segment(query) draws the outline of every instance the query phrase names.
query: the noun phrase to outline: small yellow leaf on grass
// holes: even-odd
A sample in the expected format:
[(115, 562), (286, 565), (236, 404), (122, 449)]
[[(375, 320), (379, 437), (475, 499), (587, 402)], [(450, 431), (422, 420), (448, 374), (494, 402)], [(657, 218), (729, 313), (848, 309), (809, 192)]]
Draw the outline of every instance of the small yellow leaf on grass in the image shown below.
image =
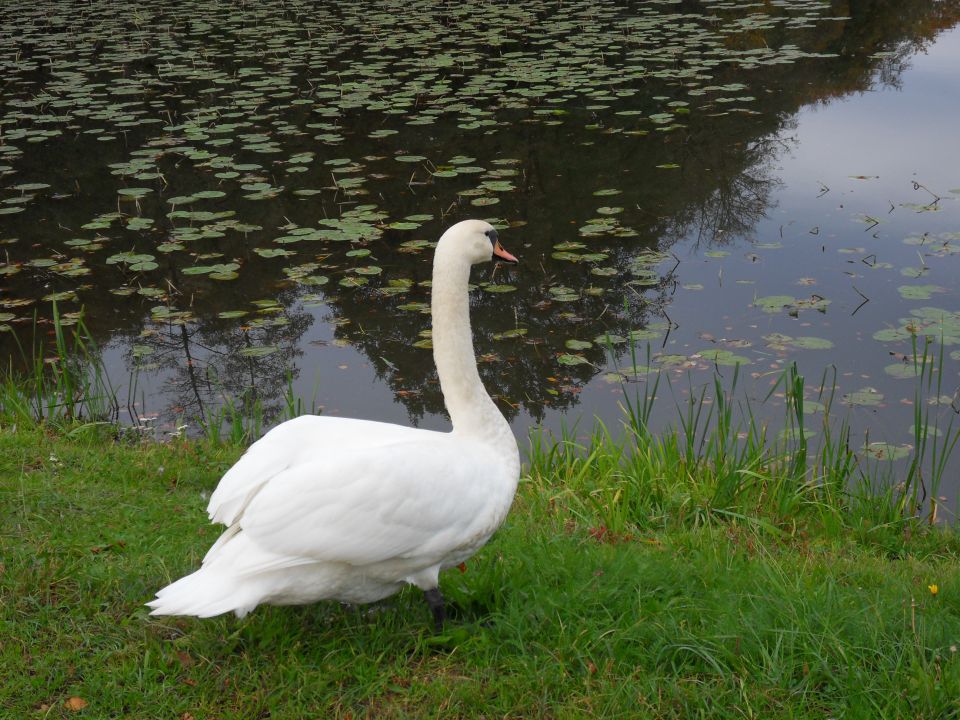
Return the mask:
[(74, 696), (65, 701), (65, 706), (68, 710), (76, 712), (81, 710), (85, 708), (88, 704), (86, 701), (79, 697)]

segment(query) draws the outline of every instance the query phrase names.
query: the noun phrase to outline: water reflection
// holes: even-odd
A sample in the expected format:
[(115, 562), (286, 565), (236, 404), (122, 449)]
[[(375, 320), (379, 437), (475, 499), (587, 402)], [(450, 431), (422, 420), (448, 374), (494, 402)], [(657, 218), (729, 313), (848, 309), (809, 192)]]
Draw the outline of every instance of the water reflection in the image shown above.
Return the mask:
[[(3, 11), (0, 43), (15, 59), (3, 67), (12, 79), (0, 107), (7, 136), (0, 162), (5, 187), (2, 214), (4, 324), (26, 333), (33, 305), (43, 318), (55, 297), (68, 313), (83, 311), (88, 329), (102, 347), (122, 337), (127, 348), (122, 376), (157, 374), (165, 384), (139, 411), (160, 409), (165, 421), (200, 415), (227, 397), (263, 402), (269, 417), (280, 412), (286, 387), (310, 394), (314, 367), (334, 364), (332, 347), (346, 343), (368, 357), (372, 372), (416, 423), (444, 412), (429, 351), (429, 244), (451, 223), (469, 216), (495, 217), (522, 265), (478, 276), (471, 308), (482, 377), (508, 416), (541, 421), (578, 405), (589, 382), (608, 369), (607, 341), (613, 338), (617, 366), (634, 365), (627, 341), (650, 342), (655, 355), (694, 355), (681, 332), (671, 336), (676, 314), (690, 301), (711, 317), (750, 305), (726, 284), (712, 283), (709, 296), (685, 301), (683, 287), (707, 286), (680, 262), (755, 240), (767, 242), (783, 189), (779, 165), (794, 149), (798, 110), (878, 86), (896, 87), (914, 55), (959, 18), (956, 3), (804, 3), (761, 9), (687, 0), (661, 8), (609, 3), (571, 4), (562, 18), (547, 6), (417, 7), (398, 14), (301, 2), (248, 8), (212, 24), (215, 3), (185, 20), (167, 3), (149, 3), (116, 34), (117, 20), (69, 22), (35, 15), (34, 32), (14, 32), (18, 3)], [(317, 391), (351, 414), (378, 416), (363, 394), (345, 400), (334, 383)], [(481, 12), (491, 31), (481, 44), (470, 41), (469, 11)], [(328, 346), (307, 345), (319, 321), (329, 327)], [(3, 350), (15, 355), (9, 333), (3, 334)], [(319, 306), (333, 314), (325, 320), (310, 310)]]

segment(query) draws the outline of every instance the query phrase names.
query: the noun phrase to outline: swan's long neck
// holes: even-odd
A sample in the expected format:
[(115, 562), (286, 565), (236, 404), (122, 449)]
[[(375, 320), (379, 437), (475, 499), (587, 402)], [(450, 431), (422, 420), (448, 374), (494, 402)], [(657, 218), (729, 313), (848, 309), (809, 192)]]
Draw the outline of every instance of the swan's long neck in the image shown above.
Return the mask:
[(452, 422), (454, 432), (468, 434), (493, 440), (506, 436), (513, 438), (509, 425), (488, 394), (479, 377), (473, 345), (470, 322), (468, 289), (470, 265), (464, 258), (453, 253), (444, 253), (440, 247), (435, 258), (432, 285), (432, 334), (433, 352), (446, 407)]

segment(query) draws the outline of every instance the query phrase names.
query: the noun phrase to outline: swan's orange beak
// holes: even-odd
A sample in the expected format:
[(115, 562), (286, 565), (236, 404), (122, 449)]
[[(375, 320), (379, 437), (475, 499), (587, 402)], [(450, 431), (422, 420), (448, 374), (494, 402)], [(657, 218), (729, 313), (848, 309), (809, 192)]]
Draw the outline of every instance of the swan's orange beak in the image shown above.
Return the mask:
[(497, 240), (494, 245), (493, 254), (497, 257), (502, 259), (508, 262), (515, 263), (519, 262), (517, 258), (503, 248)]

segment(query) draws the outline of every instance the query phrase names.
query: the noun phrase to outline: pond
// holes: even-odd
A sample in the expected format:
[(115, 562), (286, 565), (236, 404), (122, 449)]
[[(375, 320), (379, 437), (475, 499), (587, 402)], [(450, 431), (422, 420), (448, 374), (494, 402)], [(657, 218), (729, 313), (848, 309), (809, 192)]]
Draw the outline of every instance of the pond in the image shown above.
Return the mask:
[[(820, 379), (826, 376), (866, 458), (907, 454), (914, 440), (915, 347), (942, 356), (937, 387), (923, 397), (946, 422), (956, 412), (960, 339), (960, 151), (955, 122), (960, 113), (960, 7), (956, 2), (652, 2), (398, 3), (265, 2), (234, 7), (215, 2), (84, 3), (7, 1), (0, 12), (0, 352), (16, 361), (34, 333), (45, 335), (55, 304), (68, 323), (81, 317), (132, 420), (171, 429), (203, 417), (226, 398), (259, 398), (268, 416), (276, 416), (290, 390), (325, 413), (446, 427), (430, 351), (428, 308), (431, 246), (447, 226), (468, 216), (489, 219), (521, 264), (476, 270), (472, 314), (482, 377), (521, 437), (531, 426), (589, 428), (594, 416), (616, 427), (621, 397), (663, 369), (678, 397), (739, 371), (743, 392), (761, 400), (791, 362), (806, 376), (813, 413)], [(673, 399), (661, 404), (657, 422), (675, 422)]]

